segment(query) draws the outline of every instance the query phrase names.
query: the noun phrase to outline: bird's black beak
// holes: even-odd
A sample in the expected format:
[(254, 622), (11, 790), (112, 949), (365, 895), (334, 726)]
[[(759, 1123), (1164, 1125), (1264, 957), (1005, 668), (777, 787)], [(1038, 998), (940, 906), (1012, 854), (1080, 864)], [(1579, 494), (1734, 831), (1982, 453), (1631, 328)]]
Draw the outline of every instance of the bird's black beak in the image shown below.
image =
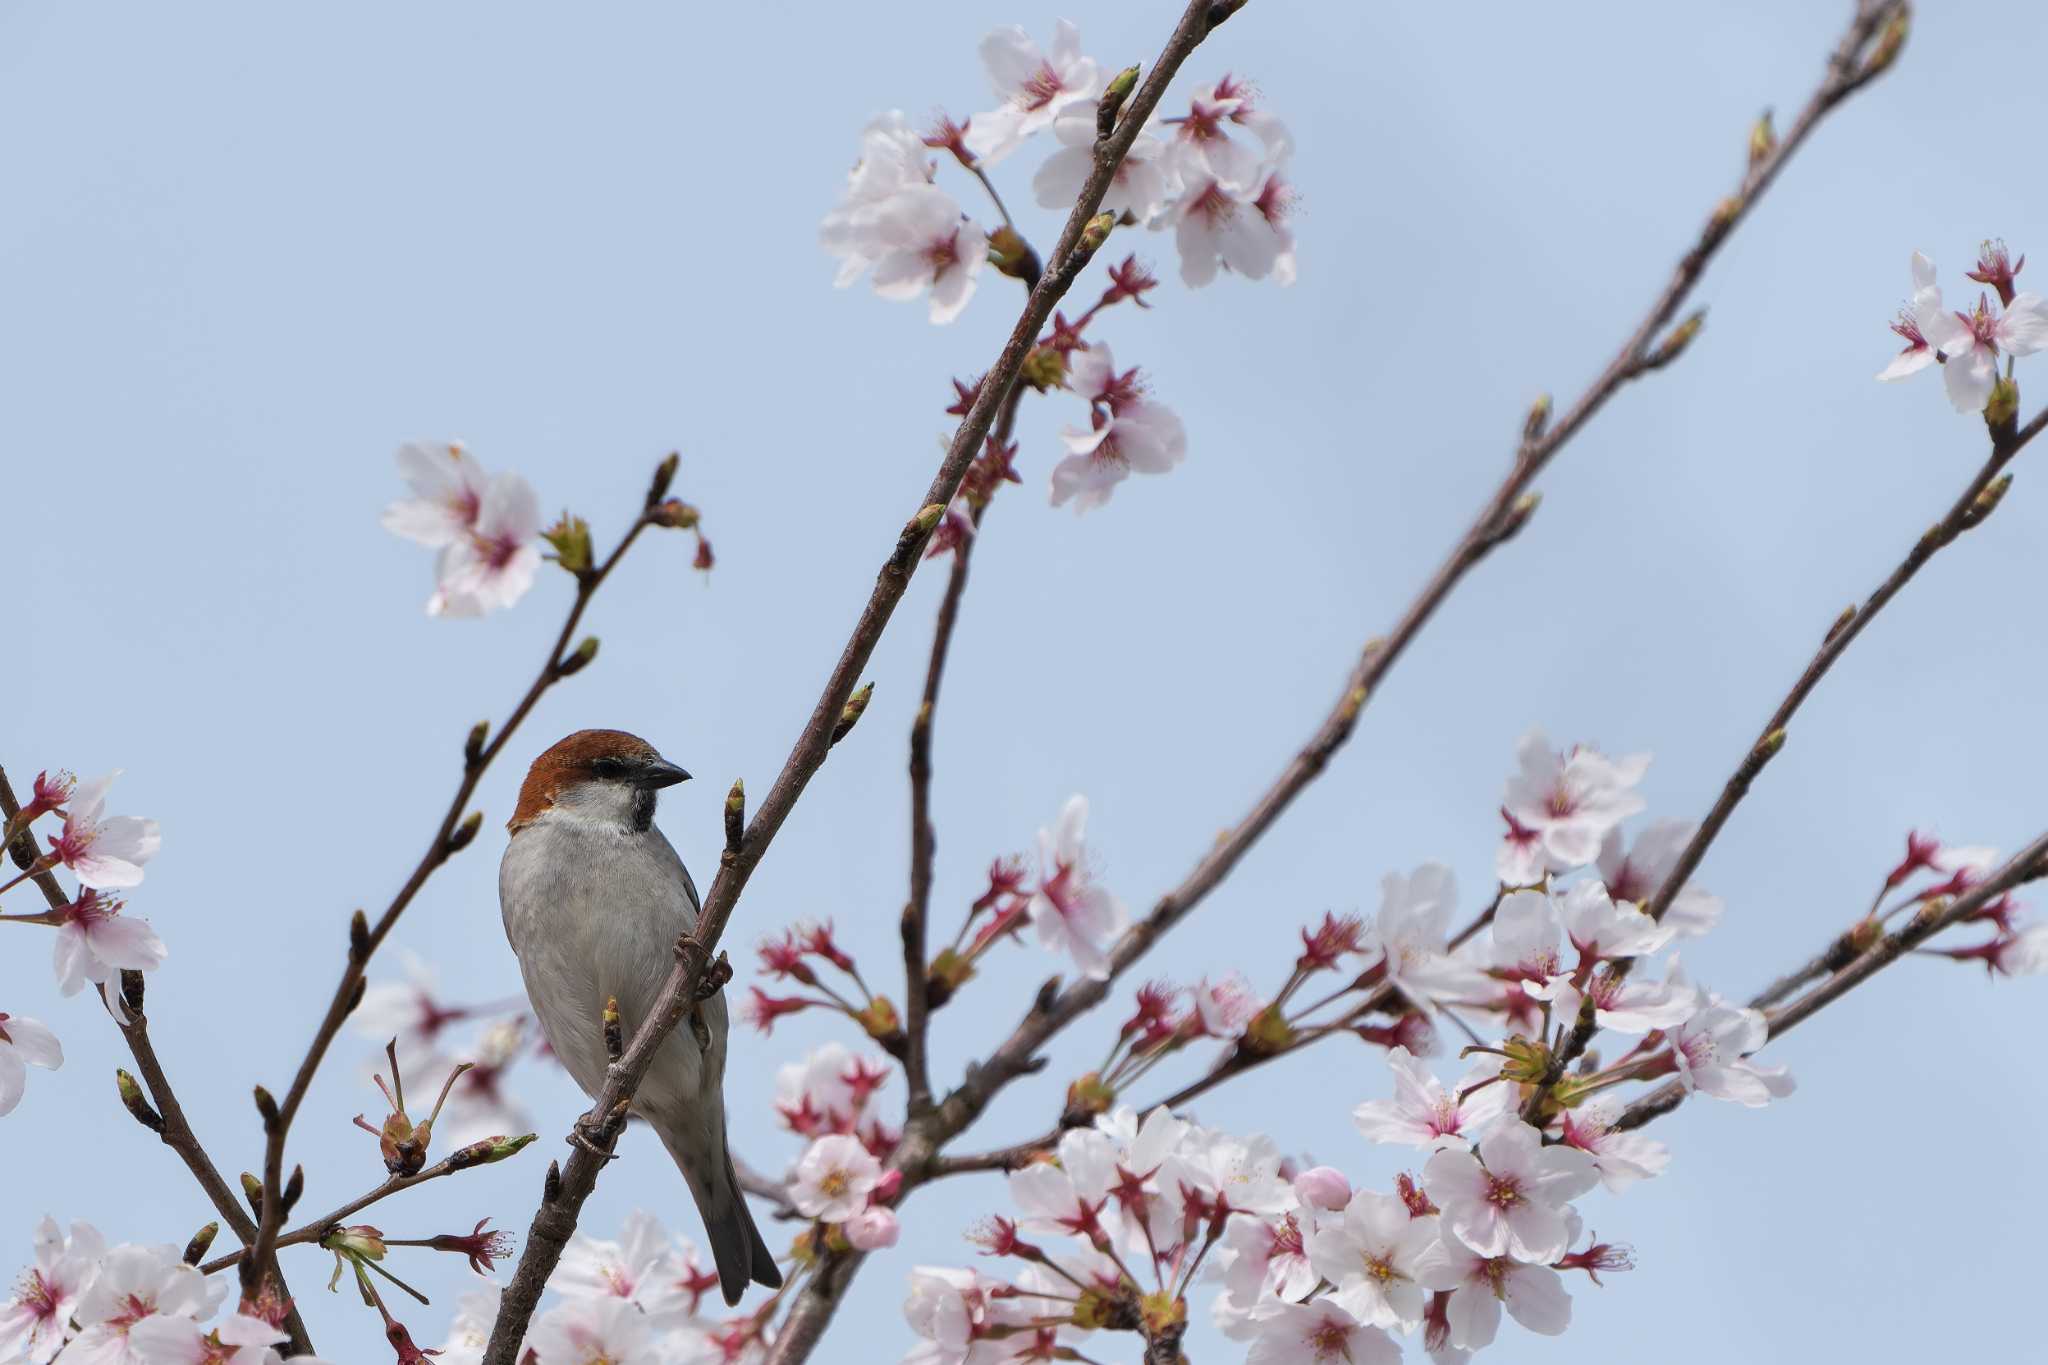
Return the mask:
[(682, 768), (663, 759), (655, 758), (640, 766), (636, 779), (636, 784), (649, 789), (658, 789), (668, 787), (689, 780), (690, 774)]

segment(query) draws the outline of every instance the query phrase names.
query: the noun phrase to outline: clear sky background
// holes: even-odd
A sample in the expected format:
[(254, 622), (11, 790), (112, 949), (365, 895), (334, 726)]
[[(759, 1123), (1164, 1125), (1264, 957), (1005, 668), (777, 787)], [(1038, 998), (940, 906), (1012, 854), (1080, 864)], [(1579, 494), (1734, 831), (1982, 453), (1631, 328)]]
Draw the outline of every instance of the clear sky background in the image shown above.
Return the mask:
[[(0, 432), (12, 587), (0, 753), (12, 774), (125, 767), (115, 806), (162, 819), (165, 846), (135, 902), (172, 946), (149, 991), (155, 1037), (194, 1121), (230, 1173), (259, 1162), (251, 1083), (284, 1086), (340, 969), (348, 911), (382, 907), (414, 862), (457, 779), (462, 734), (523, 690), (571, 594), (552, 569), (518, 610), (477, 623), (426, 619), (430, 556), (378, 529), (401, 438), (457, 435), (611, 537), (670, 448), (720, 554), (706, 583), (680, 536), (638, 550), (590, 613), (599, 663), (549, 696), (480, 791), (484, 834), (419, 897), (395, 940), (437, 962), (458, 1001), (517, 990), (494, 896), (503, 820), (530, 755), (584, 725), (639, 731), (701, 778), (664, 797), (661, 823), (706, 880), (726, 784), (773, 778), (937, 454), (948, 380), (988, 365), (1022, 298), (995, 275), (951, 328), (832, 280), (814, 236), (873, 111), (983, 108), (976, 41), (1000, 22), (1047, 34), (1058, 11), (924, 0), (898, 5), (10, 5), (0, 12)], [(1503, 470), (1530, 399), (1575, 393), (1604, 363), (1740, 166), (1747, 127), (1765, 105), (1788, 117), (1814, 86), (1848, 4), (1330, 5), (1258, 0), (1195, 57), (1181, 86), (1245, 72), (1297, 134), (1301, 283), (1180, 287), (1169, 236), (1129, 241), (1169, 278), (1153, 313), (1113, 315), (1105, 336), (1187, 420), (1189, 460), (1082, 520), (1043, 505), (1070, 399), (1025, 404), (1021, 489), (1004, 494), (977, 560), (937, 733), (938, 926), (949, 931), (994, 854), (1024, 847), (1072, 791), (1088, 792), (1111, 886), (1137, 908), (1174, 882), (1311, 731), (1364, 638), (1386, 628)], [(1377, 696), (1352, 746), (1148, 967), (1183, 978), (1229, 963), (1277, 985), (1299, 924), (1328, 909), (1373, 911), (1382, 873), (1441, 858), (1483, 903), (1514, 740), (1531, 724), (1619, 752), (1654, 749), (1649, 814), (1697, 818), (1834, 617), (1886, 574), (1982, 459), (1981, 425), (1948, 410), (1936, 379), (1878, 387), (1912, 249), (1931, 252), (1953, 290), (1982, 236), (2048, 252), (2048, 191), (2031, 169), (2048, 108), (2037, 70), (2048, 20), (2029, 0), (1926, 5), (1899, 69), (1832, 117), (1703, 281), (1710, 322), (1684, 362), (1622, 394), (1544, 477), (1541, 514), (1459, 591)], [(1505, 1335), (1499, 1359), (1753, 1360), (1991, 1358), (2037, 1338), (2043, 985), (1909, 960), (1772, 1048), (1803, 1084), (1766, 1112), (1695, 1102), (1658, 1127), (1677, 1155), (1664, 1179), (1581, 1206), (1602, 1236), (1634, 1243), (1641, 1269), (1576, 1296), (1569, 1336)], [(1850, 922), (1914, 825), (2011, 850), (2043, 828), (2039, 602), (2048, 514), (2027, 453), (1999, 515), (1934, 562), (1826, 681), (1702, 870), (1727, 918), (1686, 960), (1704, 982), (1743, 996)], [(180, 1166), (115, 1106), (119, 1040), (90, 997), (56, 997), (41, 931), (9, 932), (0, 1006), (54, 1025), (70, 1055), (0, 1127), (0, 1262), (22, 1263), (41, 1213), (93, 1219), (114, 1239), (181, 1241), (212, 1215)], [(800, 916), (831, 916), (877, 980), (891, 979), (907, 858), (905, 743), (943, 572), (923, 572), (874, 660), (875, 704), (814, 783), (739, 907), (732, 948)], [(1357, 1137), (1347, 1112), (1387, 1086), (1379, 1052), (1357, 1045), (1274, 1066), (1200, 1105), (1210, 1124), (1257, 1128), (1378, 1184), (1402, 1159)], [(967, 1258), (958, 1232), (1005, 1198), (986, 1176), (918, 1194), (902, 1245), (864, 1270), (829, 1359), (895, 1358), (906, 1268)], [(544, 1139), (523, 1159), (408, 1194), (373, 1215), (395, 1236), (463, 1229), (486, 1212), (520, 1233), (580, 1097), (537, 1068), (519, 1084)], [(351, 1039), (314, 1089), (293, 1138), (314, 1212), (371, 1186), (382, 1168), (349, 1116), (375, 1105)], [(839, 1031), (805, 1018), (736, 1042), (728, 1093), (737, 1145), (768, 1168), (796, 1152), (769, 1112), (774, 1066)], [(1017, 949), (943, 1017), (934, 1066), (947, 1081), (1012, 1022), (1055, 963)], [(1091, 1019), (971, 1132), (977, 1147), (1037, 1132), (1109, 1035)], [(640, 1204), (697, 1235), (680, 1178), (639, 1133), (587, 1210), (600, 1231)], [(1065, 9), (1106, 67), (1153, 58), (1178, 5), (1122, 2)], [(286, 1261), (324, 1355), (384, 1359), (372, 1314), (325, 1292), (321, 1254)], [(435, 1341), (466, 1271), (420, 1252), (405, 1265), (440, 1301), (407, 1316)], [(1013, 207), (1027, 204), (1036, 148), (999, 169)], [(1196, 1361), (1234, 1358), (1203, 1324), (1189, 1342)], [(2022, 361), (2026, 411), (2048, 393)]]

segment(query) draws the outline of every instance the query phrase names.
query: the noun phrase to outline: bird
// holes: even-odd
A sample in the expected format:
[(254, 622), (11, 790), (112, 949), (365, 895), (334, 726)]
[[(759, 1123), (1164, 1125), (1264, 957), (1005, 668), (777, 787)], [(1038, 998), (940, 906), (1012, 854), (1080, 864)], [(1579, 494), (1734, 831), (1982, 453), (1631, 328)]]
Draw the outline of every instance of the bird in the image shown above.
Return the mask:
[[(537, 1019), (554, 1053), (580, 1087), (595, 1099), (603, 1088), (610, 1059), (604, 1036), (606, 1002), (616, 998), (621, 1027), (628, 1038), (656, 1006), (681, 935), (695, 929), (702, 906), (683, 861), (653, 822), (658, 791), (690, 776), (635, 734), (594, 728), (570, 734), (536, 757), (521, 786), (498, 879), (504, 927)], [(664, 1040), (632, 1100), (632, 1111), (657, 1133), (683, 1175), (701, 1216), (727, 1305), (736, 1305), (750, 1282), (779, 1288), (782, 1277), (743, 1196), (729, 1150), (722, 1084), (727, 1055), (728, 1011), (722, 994), (702, 1003), (703, 1033), (677, 1028)]]

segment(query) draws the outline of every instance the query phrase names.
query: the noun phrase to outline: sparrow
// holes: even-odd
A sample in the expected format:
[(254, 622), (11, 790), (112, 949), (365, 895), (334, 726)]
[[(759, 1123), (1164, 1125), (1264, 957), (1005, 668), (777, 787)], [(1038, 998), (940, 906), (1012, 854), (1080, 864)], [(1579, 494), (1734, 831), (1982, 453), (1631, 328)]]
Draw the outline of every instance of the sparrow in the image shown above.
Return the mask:
[[(681, 935), (694, 929), (701, 909), (698, 894), (681, 859), (653, 821), (658, 791), (690, 776), (645, 741), (624, 731), (593, 729), (573, 733), (540, 754), (521, 786), (499, 879), (503, 923), (539, 1023), (557, 1057), (587, 1095), (599, 1096), (609, 1064), (602, 1016), (614, 997), (628, 1038), (655, 1007)], [(749, 1281), (776, 1288), (783, 1280), (746, 1204), (729, 1154), (722, 1082), (727, 1055), (728, 1011), (722, 994), (701, 1004), (705, 1034), (678, 1028), (664, 1041), (632, 1100), (632, 1110), (655, 1131), (680, 1169), (700, 1212), (727, 1305), (737, 1304)]]

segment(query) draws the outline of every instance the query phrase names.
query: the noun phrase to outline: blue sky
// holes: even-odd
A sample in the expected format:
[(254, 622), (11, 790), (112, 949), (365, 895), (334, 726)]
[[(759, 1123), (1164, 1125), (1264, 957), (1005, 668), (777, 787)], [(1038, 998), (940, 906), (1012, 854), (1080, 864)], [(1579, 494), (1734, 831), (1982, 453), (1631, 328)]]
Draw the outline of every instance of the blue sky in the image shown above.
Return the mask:
[[(162, 819), (165, 848), (135, 900), (173, 950), (149, 995), (158, 1044), (195, 1122), (231, 1172), (260, 1158), (250, 1084), (284, 1085), (340, 967), (348, 911), (390, 898), (454, 787), (463, 732), (522, 690), (570, 596), (553, 573), (513, 612), (478, 623), (427, 620), (428, 557), (377, 528), (400, 439), (454, 435), (613, 535), (668, 449), (721, 557), (707, 582), (680, 537), (639, 550), (590, 613), (600, 661), (547, 698), (480, 793), (484, 835), (431, 883), (397, 932), (465, 1000), (517, 990), (494, 899), (503, 823), (526, 760), (563, 732), (596, 724), (638, 731), (701, 778), (664, 798), (662, 824), (700, 870), (712, 863), (726, 783), (765, 788), (802, 723), (890, 540), (935, 465), (949, 378), (986, 367), (1020, 300), (993, 274), (956, 325), (831, 284), (814, 236), (871, 112), (983, 106), (975, 42), (1000, 22), (1047, 34), (1057, 12), (919, 1), (890, 9), (800, 6), (10, 6), (0, 16), (0, 288), (0, 423), (16, 594), (0, 754), (12, 774), (125, 767), (116, 807)], [(1111, 886), (1135, 906), (1171, 885), (1309, 734), (1364, 638), (1388, 626), (1503, 469), (1528, 401), (1595, 375), (1738, 170), (1750, 121), (1804, 101), (1848, 6), (1339, 7), (1260, 0), (1220, 32), (1182, 84), (1246, 72), (1296, 133), (1301, 283), (1167, 288), (1105, 333), (1188, 423), (1188, 462), (1079, 520), (1041, 498), (1072, 402), (1025, 405), (1022, 468), (978, 553), (936, 745), (940, 924), (1075, 791), (1088, 792)], [(1513, 741), (1527, 728), (1655, 754), (1648, 814), (1697, 818), (1836, 613), (1879, 581), (1982, 459), (1982, 431), (1922, 382), (1879, 388), (1912, 249), (1930, 251), (1952, 286), (1984, 235), (2048, 251), (2048, 190), (2024, 170), (2048, 97), (2029, 81), (2048, 21), (2022, 0), (1926, 6), (1900, 68), (1828, 121), (1701, 284), (1709, 324), (1682, 363), (1622, 394), (1544, 477), (1541, 513), (1458, 592), (1376, 698), (1350, 749), (1150, 965), (1182, 979), (1227, 962), (1276, 985), (1297, 923), (1376, 904), (1380, 874), (1438, 858), (1483, 902)], [(1666, 1177), (1585, 1211), (1642, 1264), (1578, 1299), (1567, 1337), (1508, 1336), (1501, 1357), (1540, 1363), (1656, 1346), (1666, 1362), (1993, 1354), (2022, 1338), (2047, 1198), (2032, 1175), (2048, 1104), (2031, 1076), (2041, 987), (1909, 960), (1773, 1048), (1803, 1087), (1763, 1113), (1700, 1102), (1659, 1126), (1677, 1156)], [(1937, 559), (1830, 676), (1701, 871), (1729, 913), (1686, 961), (1703, 981), (1740, 996), (1815, 949), (1859, 912), (1911, 826), (2013, 849), (2042, 828), (2041, 636), (2026, 626), (2048, 530), (2026, 455), (1999, 515)], [(113, 1107), (119, 1039), (88, 998), (58, 999), (40, 945), (18, 929), (0, 974), (0, 1007), (50, 1022), (70, 1056), (1, 1127), (0, 1222), (21, 1261), (39, 1214), (91, 1218), (116, 1239), (181, 1241), (210, 1214), (181, 1169)], [(942, 575), (921, 574), (874, 662), (874, 706), (814, 783), (740, 906), (732, 947), (802, 916), (830, 916), (875, 975), (888, 976), (908, 854), (904, 746)], [(1198, 1110), (1380, 1182), (1399, 1164), (1350, 1128), (1349, 1107), (1386, 1086), (1379, 1054), (1362, 1046), (1270, 1068)], [(393, 1233), (464, 1229), (485, 1211), (519, 1231), (578, 1100), (566, 1080), (534, 1072), (522, 1089), (544, 1138), (526, 1158), (407, 1195), (378, 1214)], [(867, 1267), (839, 1330), (893, 1359), (905, 1268), (964, 1259), (959, 1230), (1003, 1201), (986, 1177), (918, 1195), (903, 1245)], [(373, 1102), (350, 1043), (313, 1090), (292, 1147), (322, 1208), (375, 1183), (374, 1147), (347, 1119)], [(737, 1045), (728, 1092), (737, 1143), (764, 1167), (795, 1152), (770, 1116), (773, 1067), (835, 1032), (806, 1018)], [(1054, 966), (1021, 949), (984, 977), (935, 1045), (938, 1076), (955, 1077)], [(1108, 1037), (1091, 1021), (973, 1130), (975, 1147), (1035, 1133)], [(601, 1230), (641, 1204), (695, 1235), (682, 1187), (652, 1142), (636, 1136), (588, 1210)], [(325, 1354), (380, 1359), (373, 1322), (304, 1251), (287, 1263)], [(1106, 66), (1152, 58), (1175, 5), (1067, 9)], [(421, 1258), (429, 1339), (462, 1275)], [(1030, 151), (1000, 169), (1012, 208), (1029, 202)], [(1170, 238), (1136, 243), (1170, 274)], [(1194, 1359), (1232, 1358), (1198, 1329)]]

